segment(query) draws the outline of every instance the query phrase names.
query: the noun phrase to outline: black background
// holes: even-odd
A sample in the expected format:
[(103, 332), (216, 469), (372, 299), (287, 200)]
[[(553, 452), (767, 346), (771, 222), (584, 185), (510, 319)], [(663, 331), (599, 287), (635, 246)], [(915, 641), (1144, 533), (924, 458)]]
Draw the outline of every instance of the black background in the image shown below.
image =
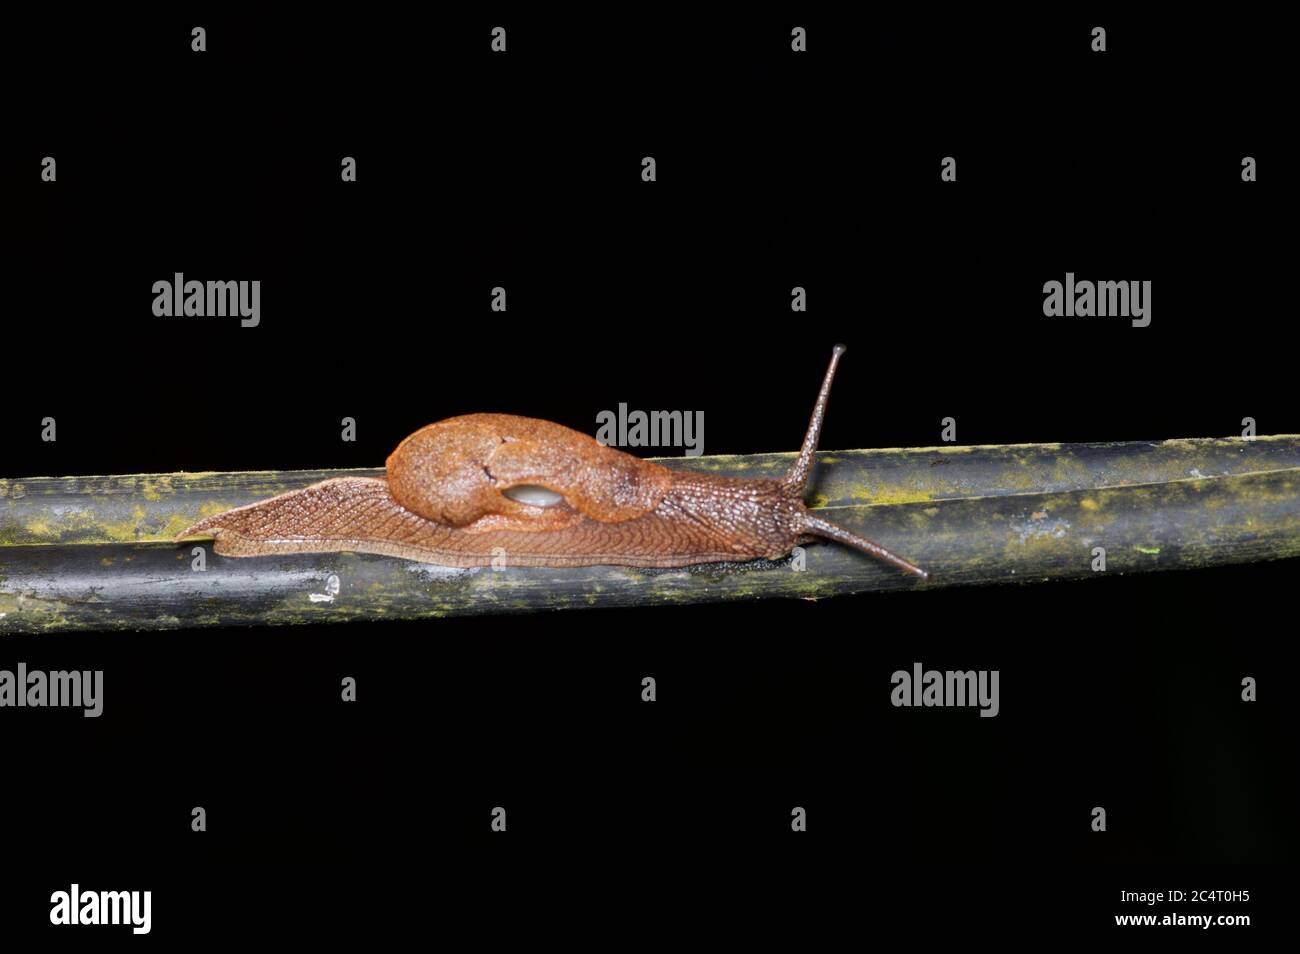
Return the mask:
[[(796, 450), (832, 343), (849, 344), (822, 437), (824, 448), (930, 446), (953, 415), (961, 444), (1236, 435), (1249, 415), (1263, 434), (1299, 432), (1282, 227), (1295, 219), (1279, 137), (1286, 124), (1281, 29), (1263, 19), (1146, 23), (1112, 13), (852, 15), (792, 7), (783, 12), (482, 13), (220, 16), (204, 11), (11, 21), (6, 71), (14, 106), (4, 149), (6, 276), (0, 476), (378, 466), (402, 437), (430, 421), (475, 410), (527, 414), (591, 432), (602, 408), (703, 410), (706, 454)], [(152, 888), (157, 938), (269, 920), (291, 929), (462, 924), (496, 932), (512, 919), (577, 936), (609, 914), (626, 917), (622, 932), (659, 931), (682, 913), (709, 912), (721, 931), (827, 928), (829, 913), (860, 925), (1004, 936), (1027, 924), (1072, 933), (1112, 924), (1120, 890), (1250, 889), (1258, 933), (1283, 904), (1291, 869), (1112, 867), (1097, 863), (1294, 862), (1294, 561), (1189, 573), (977, 590), (312, 629), (7, 638), (0, 667), (104, 669), (105, 715), (10, 709), (0, 725), (7, 923), (47, 927), (50, 892), (67, 886)], [(889, 675), (912, 665), (1001, 670), (1002, 714), (892, 708)], [(1152, 324), (1042, 317), (1042, 284), (1070, 271), (1083, 278), (1152, 280)], [(151, 284), (180, 270), (188, 278), (261, 280), (262, 323), (153, 317)], [(809, 53), (789, 52), (791, 26), (808, 27)], [(490, 28), (507, 26), (509, 53), (490, 53)], [(1260, 680), (1257, 704), (1239, 702), (1242, 676)], [(789, 312), (792, 286), (808, 288), (808, 314)], [(38, 181), (42, 156), (58, 158), (58, 183)], [(1108, 52), (1089, 51), (1091, 26), (1108, 27)], [(358, 678), (359, 702), (338, 701), (344, 675)], [(488, 831), (494, 805), (508, 808), (509, 832)], [(791, 806), (808, 809), (809, 832), (790, 832)], [(208, 52), (190, 51), (191, 26), (206, 26)], [(640, 702), (642, 676), (658, 679), (659, 701)], [(1109, 831), (1089, 830), (1092, 806), (1107, 807)], [(508, 289), (508, 313), (488, 309), (494, 285)], [(1240, 181), (1244, 155), (1258, 159), (1260, 182)], [(341, 157), (357, 158), (358, 182), (340, 182)], [(190, 832), (192, 806), (207, 808), (209, 831)], [(58, 443), (39, 440), (44, 416), (58, 419)], [(358, 420), (357, 442), (339, 440), (343, 416)], [(938, 179), (947, 155), (958, 158), (958, 182)], [(644, 155), (656, 157), (658, 182), (640, 181)]]

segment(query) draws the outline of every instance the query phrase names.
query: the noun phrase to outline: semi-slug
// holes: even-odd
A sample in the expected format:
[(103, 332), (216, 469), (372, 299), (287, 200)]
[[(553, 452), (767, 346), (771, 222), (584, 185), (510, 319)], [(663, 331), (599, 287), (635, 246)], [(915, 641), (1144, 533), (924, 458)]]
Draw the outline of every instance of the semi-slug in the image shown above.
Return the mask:
[(821, 537), (851, 546), (926, 580), (929, 573), (878, 545), (807, 511), (802, 498), (812, 465), (835, 372), (845, 346), (835, 346), (800, 453), (789, 472), (781, 479), (750, 479), (671, 469), (601, 444), (592, 437), (548, 421), (503, 414), (467, 414), (431, 424), (405, 438), (387, 460), (385, 478), (342, 477), (202, 519), (176, 538), (212, 537), (217, 554), (238, 557), (351, 550), (457, 567), (485, 566), (502, 559), (506, 565), (556, 567), (606, 565), (665, 568), (713, 562), (782, 558), (798, 545)]

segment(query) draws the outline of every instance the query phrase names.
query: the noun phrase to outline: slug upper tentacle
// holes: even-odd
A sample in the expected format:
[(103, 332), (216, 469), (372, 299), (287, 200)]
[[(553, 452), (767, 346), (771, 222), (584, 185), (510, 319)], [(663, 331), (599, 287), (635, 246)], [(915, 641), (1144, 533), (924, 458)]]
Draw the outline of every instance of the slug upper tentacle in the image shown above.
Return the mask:
[(670, 469), (601, 444), (589, 436), (551, 422), (502, 414), (469, 414), (428, 425), (403, 440), (388, 459), (385, 478), (336, 478), (207, 518), (189, 528), (177, 538), (212, 536), (217, 554), (242, 557), (277, 553), (351, 551), (369, 552), (457, 567), (487, 566), (503, 558), (508, 565), (565, 567), (607, 564), (640, 567), (676, 567), (700, 563), (783, 557), (799, 544), (821, 537), (850, 545), (925, 579), (927, 572), (870, 541), (808, 512), (802, 500), (817, 446), (831, 386), (844, 346), (836, 345), (799, 457), (783, 480), (757, 480)]

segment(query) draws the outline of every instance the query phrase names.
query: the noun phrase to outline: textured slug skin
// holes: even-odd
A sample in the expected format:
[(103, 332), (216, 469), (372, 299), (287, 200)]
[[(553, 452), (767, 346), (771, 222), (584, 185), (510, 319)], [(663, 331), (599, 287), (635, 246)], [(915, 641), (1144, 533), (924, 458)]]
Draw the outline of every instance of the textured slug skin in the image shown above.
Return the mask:
[[(486, 566), (497, 560), (507, 565), (564, 567), (607, 564), (643, 567), (675, 567), (698, 563), (784, 557), (796, 544), (814, 539), (802, 529), (803, 503), (774, 482), (675, 471), (597, 443), (593, 438), (551, 422), (501, 414), (473, 414), (433, 423), (405, 439), (387, 460), (387, 478), (336, 478), (208, 518), (187, 529), (179, 538), (212, 536), (217, 554), (236, 556), (348, 550), (375, 553), (456, 567)], [(548, 508), (511, 500), (501, 492), (520, 485), (539, 485), (562, 495), (564, 500)]]

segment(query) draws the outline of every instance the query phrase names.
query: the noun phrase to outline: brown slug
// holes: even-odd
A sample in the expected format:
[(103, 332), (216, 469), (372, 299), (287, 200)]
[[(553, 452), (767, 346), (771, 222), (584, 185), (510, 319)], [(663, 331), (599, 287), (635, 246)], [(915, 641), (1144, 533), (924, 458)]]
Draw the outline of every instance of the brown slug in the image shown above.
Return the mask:
[(845, 346), (835, 346), (799, 456), (784, 479), (750, 479), (671, 469), (601, 444), (592, 437), (548, 421), (503, 414), (468, 414), (428, 425), (404, 439), (386, 461), (386, 478), (338, 477), (201, 520), (176, 538), (212, 537), (219, 555), (240, 557), (282, 553), (359, 551), (455, 567), (484, 567), (503, 557), (507, 565), (554, 567), (613, 565), (666, 568), (713, 562), (782, 558), (798, 545), (821, 537), (851, 546), (927, 580), (929, 573), (874, 543), (809, 512), (801, 499), (810, 473), (836, 368)]

